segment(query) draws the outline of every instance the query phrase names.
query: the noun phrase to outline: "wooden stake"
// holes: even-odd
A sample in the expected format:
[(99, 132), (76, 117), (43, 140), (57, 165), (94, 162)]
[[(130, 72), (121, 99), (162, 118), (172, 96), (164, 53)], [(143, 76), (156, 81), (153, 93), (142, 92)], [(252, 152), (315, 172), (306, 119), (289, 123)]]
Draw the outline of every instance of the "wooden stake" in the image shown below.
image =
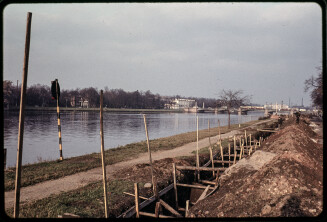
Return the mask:
[(155, 217), (158, 218), (159, 218), (160, 206), (161, 204), (159, 200), (156, 204), (155, 211)]
[[(197, 118), (197, 149), (196, 156), (197, 154), (196, 159), (196, 164), (199, 169), (199, 146), (198, 141), (199, 143), (198, 139), (199, 141), (199, 133), (198, 124), (199, 126), (198, 121), (198, 115)], [(200, 179), (200, 173), (201, 172), (197, 171), (197, 177), (199, 181)]]
[(18, 219), (19, 213), (20, 192), (21, 180), (21, 169), (22, 161), (23, 145), (24, 123), (24, 113), (26, 97), (27, 78), (28, 72), (29, 53), (30, 43), (31, 24), (32, 14), (31, 12), (28, 12), (27, 15), (26, 35), (25, 42), (25, 47), (24, 60), (23, 73), (21, 91), (20, 109), (19, 118), (19, 124), (18, 141), (17, 158), (16, 167), (15, 190), (15, 194), (14, 213), (13, 217)]
[(210, 158), (212, 165), (213, 172), (213, 176), (215, 176), (214, 166), (213, 155), (212, 148), (210, 145), (209, 149), (210, 153)]
[(158, 190), (157, 184), (157, 180), (155, 176), (154, 177), (154, 182), (153, 186), (154, 190), (154, 195), (156, 199), (159, 199)]
[(140, 213), (139, 208), (139, 197), (138, 188), (138, 184), (136, 183), (134, 183), (135, 199), (135, 204), (136, 218), (139, 218)]
[(185, 213), (185, 217), (188, 217), (189, 215), (189, 200), (186, 200), (186, 204)]
[(107, 186), (106, 173), (105, 159), (104, 144), (103, 124), (103, 90), (101, 90), (100, 93), (100, 128), (101, 146), (101, 155), (102, 165), (103, 179), (104, 195), (104, 199), (105, 217), (107, 218), (109, 217), (108, 206)]
[(219, 144), (221, 144), (221, 136), (220, 125), (220, 121), (218, 118), (218, 125), (219, 139)]
[(208, 127), (209, 139), (209, 143), (211, 147), (212, 145), (211, 144), (210, 131), (210, 122), (208, 118)]
[(250, 139), (249, 145), (252, 146), (251, 135), (250, 133), (249, 136), (249, 141)]
[(247, 147), (247, 138), (246, 129), (245, 132), (245, 144)]
[(243, 159), (242, 158), (243, 149), (243, 145), (241, 143), (241, 148), (239, 156), (239, 160)]
[(154, 180), (154, 175), (152, 162), (151, 151), (149, 143), (149, 139), (147, 126), (146, 121), (146, 116), (147, 115), (143, 114), (144, 120), (145, 129), (147, 141), (148, 152), (149, 154), (149, 158), (151, 169), (152, 182), (153, 190), (153, 191), (155, 195)]
[[(220, 142), (219, 147), (220, 145), (221, 158), (223, 162), (224, 160), (223, 156), (224, 156), (223, 152), (223, 148), (222, 147)], [(221, 164), (224, 166), (224, 163)]]
[(178, 209), (178, 198), (177, 187), (176, 172), (176, 165), (177, 164), (173, 163), (173, 173), (174, 189), (175, 197), (176, 209)]
[[(229, 161), (230, 161), (231, 150), (230, 143), (228, 143), (228, 147)], [(230, 167), (230, 162), (229, 165)]]

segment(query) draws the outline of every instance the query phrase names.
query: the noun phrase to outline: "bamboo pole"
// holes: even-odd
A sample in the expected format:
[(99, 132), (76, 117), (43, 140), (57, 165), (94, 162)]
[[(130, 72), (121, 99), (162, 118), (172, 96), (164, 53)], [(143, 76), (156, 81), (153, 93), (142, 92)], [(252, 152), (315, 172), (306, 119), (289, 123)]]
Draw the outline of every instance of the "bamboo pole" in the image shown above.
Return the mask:
[(211, 146), (209, 148), (210, 154), (210, 158), (212, 165), (213, 172), (213, 176), (215, 176), (214, 165), (213, 154)]
[(60, 158), (59, 160), (62, 161), (63, 159), (62, 148), (62, 144), (61, 127), (60, 115), (59, 104), (59, 94), (58, 79), (55, 79), (56, 85), (56, 90), (57, 106), (57, 113), (58, 129), (59, 144)]
[(103, 181), (104, 195), (104, 199), (105, 217), (107, 218), (109, 217), (108, 206), (108, 200), (107, 189), (106, 170), (105, 161), (104, 142), (103, 123), (103, 90), (101, 90), (100, 93), (100, 128), (101, 146), (101, 157), (102, 163)]
[[(198, 169), (199, 167), (199, 131), (198, 127), (199, 129), (198, 124), (199, 126), (198, 121), (198, 115), (197, 118), (197, 149), (196, 156), (197, 154), (196, 159), (196, 163)], [(201, 172), (197, 171), (197, 177), (199, 181), (200, 179), (200, 173)]]
[(152, 182), (153, 190), (153, 191), (155, 195), (154, 180), (154, 175), (152, 162), (151, 151), (149, 143), (148, 128), (147, 130), (146, 116), (147, 115), (143, 114), (145, 129), (147, 141), (148, 152), (149, 154), (149, 158), (151, 169)]
[(139, 218), (140, 214), (139, 207), (139, 199), (138, 184), (136, 183), (134, 183), (135, 199), (135, 204), (136, 218)]
[(25, 41), (25, 47), (24, 60), (23, 71), (21, 91), (20, 109), (19, 118), (19, 124), (18, 141), (17, 158), (16, 167), (15, 190), (15, 194), (14, 213), (13, 217), (18, 219), (19, 215), (19, 207), (20, 197), (21, 175), (21, 169), (22, 161), (23, 145), (24, 123), (24, 113), (26, 97), (27, 78), (28, 72), (29, 53), (30, 43), (31, 23), (32, 17), (32, 13), (28, 11), (27, 16), (26, 34)]
[(243, 159), (242, 158), (243, 150), (243, 145), (241, 143), (241, 150), (239, 156), (239, 160)]
[(177, 187), (176, 172), (176, 165), (177, 164), (173, 163), (173, 173), (174, 189), (175, 197), (176, 209), (178, 209), (178, 198)]

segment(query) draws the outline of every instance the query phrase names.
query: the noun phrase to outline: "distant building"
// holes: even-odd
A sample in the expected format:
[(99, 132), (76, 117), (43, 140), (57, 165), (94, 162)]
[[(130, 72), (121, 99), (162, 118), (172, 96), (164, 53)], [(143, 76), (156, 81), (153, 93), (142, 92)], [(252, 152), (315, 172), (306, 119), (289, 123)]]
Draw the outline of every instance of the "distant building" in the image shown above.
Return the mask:
[(289, 106), (284, 104), (273, 104), (269, 105), (264, 105), (264, 109), (269, 109), (276, 110), (276, 106), (277, 108), (277, 110), (285, 109), (289, 109)]
[(175, 99), (169, 103), (166, 103), (165, 106), (166, 109), (182, 109), (189, 108), (194, 106), (196, 102), (195, 100), (187, 99)]

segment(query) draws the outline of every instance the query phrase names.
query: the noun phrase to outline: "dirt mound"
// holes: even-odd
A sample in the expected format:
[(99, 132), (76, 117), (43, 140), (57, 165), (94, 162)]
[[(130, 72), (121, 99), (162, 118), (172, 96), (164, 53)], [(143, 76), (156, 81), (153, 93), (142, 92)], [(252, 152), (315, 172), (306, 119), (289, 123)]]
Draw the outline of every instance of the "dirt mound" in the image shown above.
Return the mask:
[(220, 180), (220, 187), (217, 192), (196, 204), (190, 210), (190, 217), (270, 217), (293, 216), (318, 216), (322, 211), (322, 193), (323, 187), (322, 182), (323, 176), (322, 171), (323, 167), (322, 158), (322, 146), (316, 143), (311, 138), (317, 136), (306, 123), (301, 121), (299, 125), (291, 121), (285, 124), (285, 128), (268, 138), (264, 143), (261, 151), (257, 151), (251, 156), (240, 161), (228, 170), (225, 171)]

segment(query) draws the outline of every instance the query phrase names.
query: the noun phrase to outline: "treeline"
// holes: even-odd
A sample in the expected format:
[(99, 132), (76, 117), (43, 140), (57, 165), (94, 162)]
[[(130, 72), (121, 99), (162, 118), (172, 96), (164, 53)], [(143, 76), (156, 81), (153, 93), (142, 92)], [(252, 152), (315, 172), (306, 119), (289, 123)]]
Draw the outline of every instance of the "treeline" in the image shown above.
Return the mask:
[[(109, 108), (120, 108), (143, 109), (164, 109), (166, 103), (171, 103), (174, 98), (182, 98), (178, 95), (174, 96), (162, 96), (158, 94), (152, 94), (149, 90), (144, 92), (142, 91), (127, 92), (122, 89), (110, 89), (106, 86), (103, 92), (103, 106)], [(86, 106), (85, 103), (87, 100), (87, 107), (93, 108), (100, 106), (100, 91), (96, 88), (90, 87), (88, 88), (67, 90), (62, 88), (60, 91), (60, 98), (59, 102), (61, 107), (75, 107)], [(56, 100), (52, 100), (50, 86), (38, 84), (35, 84), (28, 87), (26, 91), (26, 106), (55, 107), (56, 105)], [(20, 96), (20, 89), (21, 85), (15, 86), (12, 81), (4, 80), (3, 83), (4, 106), (14, 107), (15, 106), (19, 106)], [(204, 103), (206, 107), (217, 107), (217, 100), (213, 99), (188, 97), (188, 99), (195, 99), (200, 107)]]

